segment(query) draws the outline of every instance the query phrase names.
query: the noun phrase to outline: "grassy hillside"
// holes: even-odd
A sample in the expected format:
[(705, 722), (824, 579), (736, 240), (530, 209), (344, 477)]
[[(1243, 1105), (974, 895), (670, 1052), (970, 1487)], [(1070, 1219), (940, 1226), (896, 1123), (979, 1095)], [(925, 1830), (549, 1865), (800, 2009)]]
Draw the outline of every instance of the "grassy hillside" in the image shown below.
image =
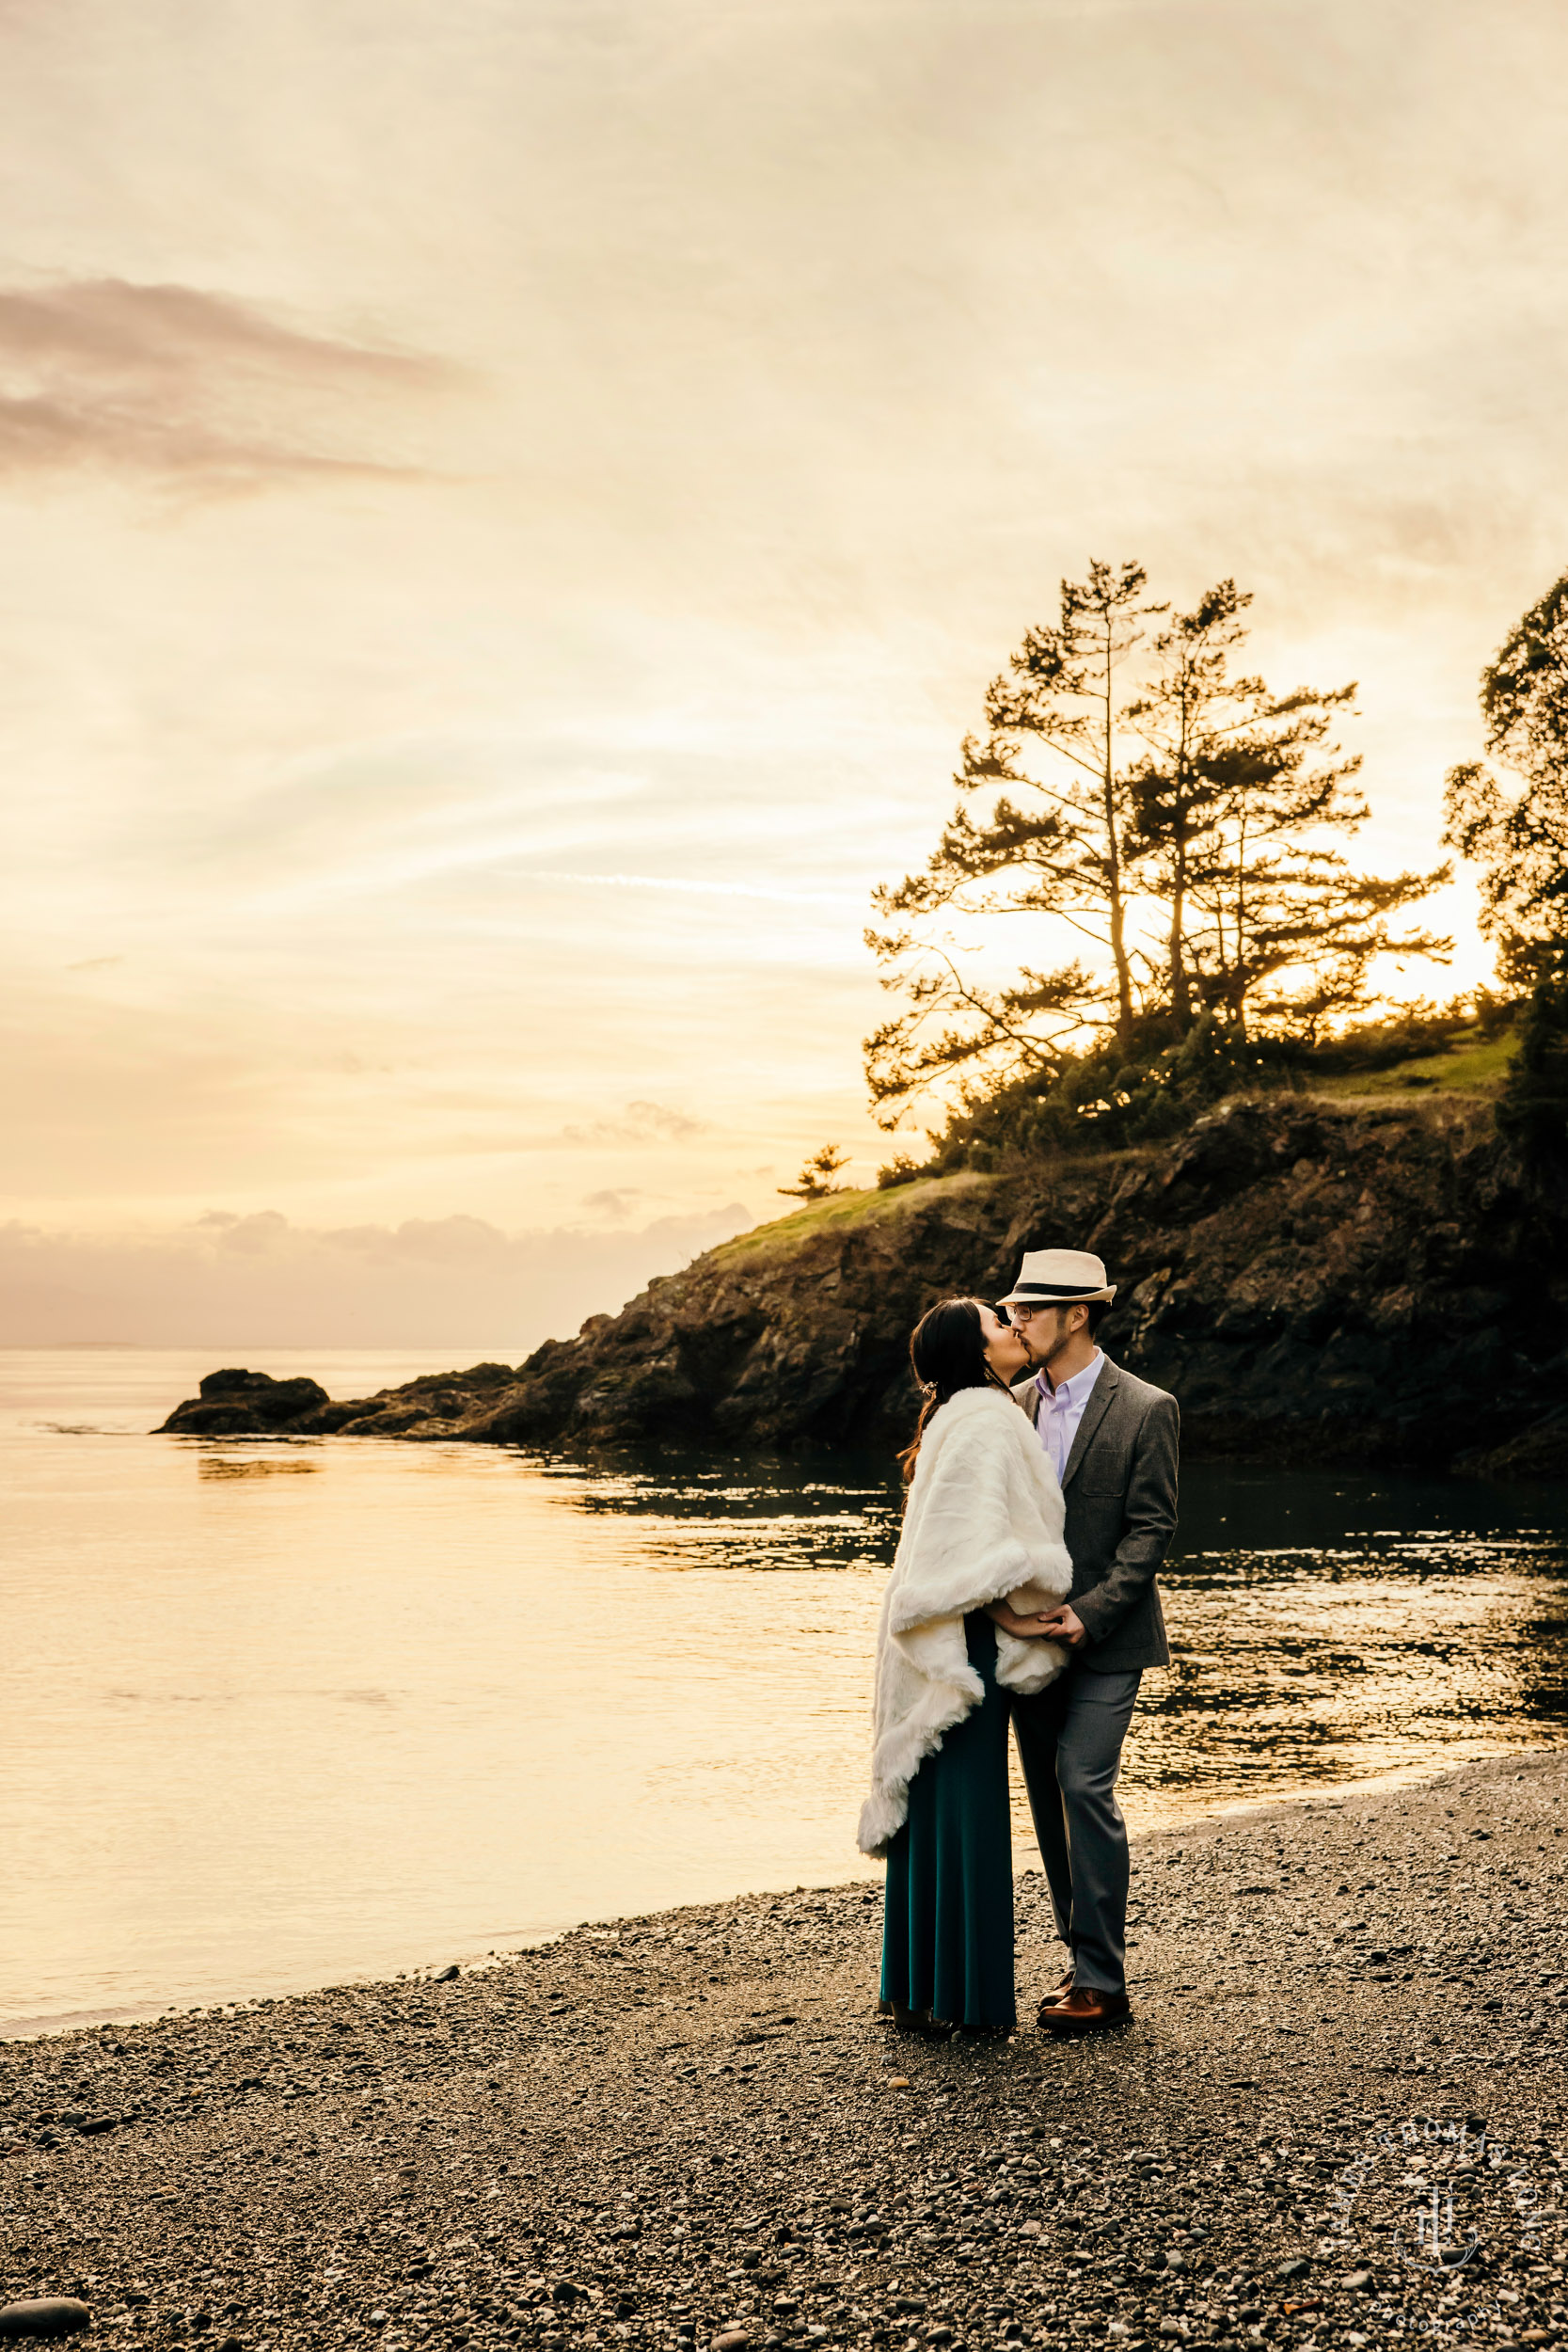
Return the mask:
[(1487, 1038), (1478, 1029), (1458, 1034), (1446, 1049), (1402, 1061), (1381, 1071), (1353, 1073), (1314, 1082), (1311, 1091), (1339, 1099), (1429, 1091), (1494, 1096), (1501, 1088), (1518, 1041), (1512, 1031)]

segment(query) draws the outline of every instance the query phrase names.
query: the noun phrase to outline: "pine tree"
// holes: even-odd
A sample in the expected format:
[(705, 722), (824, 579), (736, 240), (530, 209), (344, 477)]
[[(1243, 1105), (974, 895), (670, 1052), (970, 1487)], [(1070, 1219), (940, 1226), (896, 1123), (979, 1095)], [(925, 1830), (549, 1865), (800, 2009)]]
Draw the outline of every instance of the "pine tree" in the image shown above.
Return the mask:
[(834, 1144), (827, 1144), (805, 1161), (794, 1185), (776, 1188), (782, 1196), (813, 1202), (849, 1188), (834, 1181), (842, 1169), (849, 1165), (849, 1156)]
[(1132, 779), (1145, 885), (1167, 909), (1168, 993), (1172, 1016), (1183, 1030), (1197, 1007), (1216, 1015), (1243, 1041), (1258, 1028), (1312, 1038), (1337, 1016), (1369, 1008), (1372, 961), (1386, 953), (1443, 958), (1453, 943), (1430, 932), (1393, 930), (1392, 919), (1449, 878), (1449, 867), (1381, 878), (1356, 874), (1332, 840), (1354, 834), (1370, 813), (1353, 783), (1361, 761), (1339, 754), (1332, 739), (1338, 717), (1354, 707), (1355, 685), (1275, 695), (1260, 675), (1230, 673), (1230, 659), (1248, 634), (1241, 617), (1253, 599), (1227, 578), (1173, 620), (1153, 643), (1156, 674), (1126, 715), (1148, 738), (1150, 753)]
[[(1451, 942), (1397, 921), (1449, 871), (1369, 876), (1354, 872), (1339, 846), (1370, 815), (1333, 735), (1354, 687), (1274, 694), (1261, 677), (1233, 668), (1251, 598), (1226, 579), (1158, 631), (1139, 665), (1132, 660), (1169, 605), (1149, 602), (1142, 565), (1092, 564), (1085, 582), (1062, 582), (1057, 623), (1030, 631), (986, 695), (986, 734), (963, 741), (958, 803), (924, 871), (874, 894), (883, 927), (865, 935), (903, 1009), (866, 1041), (867, 1078), (881, 1123), (895, 1125), (911, 1097), (957, 1079), (959, 1105), (974, 1107), (1002, 1089), (1048, 1089), (1091, 1044), (1127, 1064), (1175, 1045), (1200, 1017), (1243, 1047), (1255, 1032), (1308, 1038), (1376, 1001), (1370, 968), (1382, 955), (1446, 956)], [(964, 928), (1022, 915), (1068, 931), (1100, 955), (986, 981)]]
[[(1480, 866), (1481, 929), (1497, 946), (1499, 977), (1514, 988), (1528, 988), (1568, 973), (1568, 579), (1567, 573), (1521, 619), (1481, 677), (1481, 697), (1487, 761), (1459, 765), (1447, 776), (1445, 840)], [(1519, 785), (1512, 793), (1506, 789), (1490, 762), (1512, 771)]]
[[(971, 1085), (1053, 1073), (1076, 1037), (1108, 1020), (1119, 1034), (1130, 1034), (1142, 999), (1128, 922), (1132, 898), (1130, 773), (1135, 746), (1128, 743), (1117, 674), (1143, 636), (1143, 622), (1165, 609), (1142, 602), (1147, 574), (1135, 562), (1114, 567), (1095, 561), (1085, 582), (1061, 582), (1057, 623), (1030, 631), (986, 695), (984, 738), (965, 738), (957, 785), (962, 796), (924, 872), (874, 893), (875, 911), (891, 929), (867, 930), (866, 941), (884, 968), (883, 986), (906, 998), (906, 1009), (866, 1041), (867, 1080), (884, 1123), (893, 1124), (909, 1097), (944, 1076), (966, 1075)], [(1111, 966), (1108, 984), (1075, 961), (1047, 972), (1021, 965), (1016, 982), (995, 989), (963, 970), (964, 946), (941, 928), (946, 918), (997, 915), (1051, 917), (1104, 951)]]
[[(1464, 764), (1449, 771), (1445, 794), (1446, 840), (1480, 866), (1481, 929), (1497, 945), (1498, 973), (1505, 985), (1530, 993), (1519, 1045), (1498, 1105), (1499, 1123), (1535, 1160), (1568, 1166), (1568, 577), (1566, 573), (1518, 622), (1481, 680), (1486, 761)], [(1491, 762), (1512, 771), (1517, 788), (1507, 790)]]

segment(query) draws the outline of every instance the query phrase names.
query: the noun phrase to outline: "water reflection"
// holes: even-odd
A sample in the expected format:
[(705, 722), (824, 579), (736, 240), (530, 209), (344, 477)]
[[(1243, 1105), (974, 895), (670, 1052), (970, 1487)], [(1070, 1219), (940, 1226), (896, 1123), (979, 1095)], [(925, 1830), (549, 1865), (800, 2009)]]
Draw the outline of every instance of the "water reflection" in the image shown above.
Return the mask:
[(632, 1527), (647, 1565), (660, 1568), (881, 1572), (890, 1564), (896, 1545), (900, 1508), (900, 1485), (879, 1457), (721, 1458), (670, 1447), (629, 1465), (624, 1456), (587, 1464), (562, 1459), (549, 1464), (546, 1475), (577, 1510), (593, 1519)]
[[(129, 1354), (94, 1363), (14, 1355), (0, 1365), (0, 1847), (12, 1861), (0, 1957), (0, 2024), (303, 1986), (466, 1956), (587, 1918), (854, 1875), (873, 1626), (901, 1507), (895, 1467), (883, 1457), (745, 1458), (665, 1451), (592, 1461), (377, 1442), (172, 1441), (143, 1435), (211, 1364)], [(1214, 1805), (1560, 1740), (1568, 1692), (1568, 1491), (1199, 1468), (1186, 1473), (1180, 1539), (1166, 1580), (1176, 1667), (1148, 1677), (1130, 1743), (1123, 1796), (1134, 1825), (1185, 1818)], [(255, 1369), (317, 1371), (336, 1393), (366, 1393), (431, 1366), (371, 1358), (309, 1365), (251, 1355)], [(1033, 1858), (1021, 1807), (1019, 1859)]]
[[(1568, 1493), (1548, 1485), (1504, 1486), (1425, 1478), (1264, 1471), (1214, 1464), (1191, 1466), (1184, 1479), (1181, 1529), (1164, 1579), (1175, 1664), (1147, 1677), (1126, 1758), (1122, 1795), (1131, 1817), (1141, 1823), (1340, 1781), (1409, 1774), (1506, 1748), (1556, 1742), (1568, 1717)], [(891, 1464), (873, 1456), (721, 1461), (671, 1448), (635, 1462), (551, 1463), (547, 1474), (559, 1501), (594, 1520), (635, 1530), (643, 1564), (656, 1568), (885, 1572), (897, 1540), (900, 1486)]]
[(280, 1448), (267, 1454), (249, 1456), (241, 1454), (203, 1454), (198, 1459), (198, 1476), (203, 1480), (257, 1479), (281, 1474), (319, 1472), (323, 1465), (315, 1454), (305, 1449)]

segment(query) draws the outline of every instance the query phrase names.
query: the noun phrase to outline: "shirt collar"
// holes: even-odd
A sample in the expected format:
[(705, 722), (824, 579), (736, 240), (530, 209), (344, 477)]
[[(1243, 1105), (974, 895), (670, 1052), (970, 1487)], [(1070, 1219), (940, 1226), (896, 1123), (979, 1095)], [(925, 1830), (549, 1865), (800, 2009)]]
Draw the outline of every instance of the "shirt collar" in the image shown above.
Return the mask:
[(1085, 1401), (1096, 1381), (1104, 1359), (1102, 1352), (1097, 1349), (1091, 1361), (1068, 1380), (1058, 1383), (1053, 1389), (1043, 1368), (1037, 1374), (1037, 1386), (1043, 1402), (1066, 1409)]

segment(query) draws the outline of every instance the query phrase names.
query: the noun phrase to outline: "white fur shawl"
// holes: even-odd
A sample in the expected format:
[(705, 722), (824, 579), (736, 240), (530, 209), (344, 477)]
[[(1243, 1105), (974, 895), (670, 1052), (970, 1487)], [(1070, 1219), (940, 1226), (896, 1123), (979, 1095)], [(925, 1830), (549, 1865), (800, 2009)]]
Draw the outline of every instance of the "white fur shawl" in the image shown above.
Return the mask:
[[(873, 1724), (872, 1789), (861, 1815), (857, 1842), (863, 1852), (879, 1855), (907, 1818), (909, 1785), (922, 1762), (984, 1696), (984, 1683), (967, 1657), (963, 1614), (1031, 1583), (1057, 1601), (1069, 1594), (1072, 1565), (1062, 1541), (1065, 1512), (1060, 1487), (1026, 1415), (1007, 1394), (990, 1387), (959, 1391), (935, 1412), (924, 1432), (895, 1563), (883, 1597), (879, 1627)], [(997, 1628), (997, 1679), (1014, 1692), (1032, 1692), (1047, 1687), (1064, 1668), (1068, 1655), (1058, 1644), (1011, 1637)]]

